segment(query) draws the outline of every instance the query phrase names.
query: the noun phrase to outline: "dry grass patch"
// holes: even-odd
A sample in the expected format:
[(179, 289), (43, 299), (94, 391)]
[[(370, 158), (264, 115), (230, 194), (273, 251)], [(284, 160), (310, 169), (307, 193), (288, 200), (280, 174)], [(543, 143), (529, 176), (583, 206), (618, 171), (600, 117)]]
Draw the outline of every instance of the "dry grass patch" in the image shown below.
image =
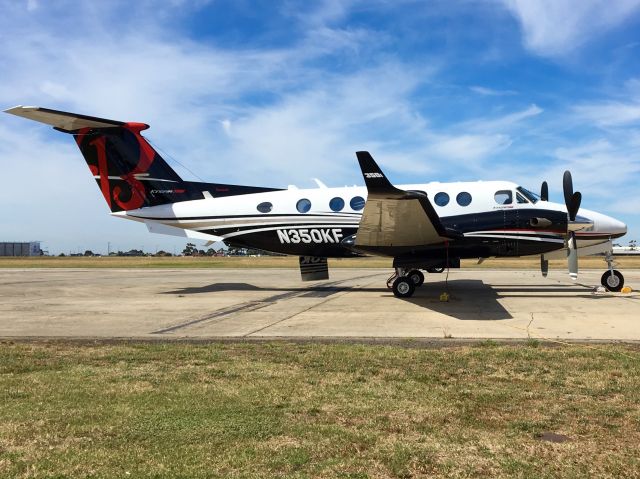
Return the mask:
[[(0, 268), (142, 268), (163, 269), (167, 268), (178, 269), (201, 268), (298, 268), (298, 258), (294, 256), (279, 257), (269, 256), (260, 257), (14, 257), (0, 257)], [(522, 258), (495, 258), (486, 260), (481, 264), (477, 264), (477, 260), (462, 260), (462, 267), (476, 269), (526, 269), (537, 270), (540, 266), (539, 257), (524, 257)], [(361, 258), (329, 258), (329, 268), (392, 268), (392, 259), (383, 257), (365, 257)], [(603, 257), (587, 257), (580, 259), (580, 268), (606, 270), (606, 264)], [(615, 257), (620, 269), (640, 269), (640, 254), (638, 257), (628, 256)], [(554, 260), (550, 262), (550, 269), (566, 270), (566, 260)]]
[[(640, 477), (639, 451), (640, 437), (640, 349), (630, 346), (582, 347), (500, 346), (490, 343), (436, 350), (385, 346), (298, 344), (140, 344), (103, 345), (3, 343), (0, 352), (0, 477), (121, 477), (130, 473), (131, 477), (495, 477)], [(567, 436), (568, 442), (554, 443), (539, 439), (545, 431)]]

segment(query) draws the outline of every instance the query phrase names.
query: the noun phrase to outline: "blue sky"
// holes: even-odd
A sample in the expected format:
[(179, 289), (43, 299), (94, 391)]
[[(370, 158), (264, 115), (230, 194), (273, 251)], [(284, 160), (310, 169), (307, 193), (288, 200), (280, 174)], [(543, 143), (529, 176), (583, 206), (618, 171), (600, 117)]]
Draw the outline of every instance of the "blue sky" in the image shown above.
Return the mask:
[[(315, 176), (330, 186), (362, 184), (354, 152), (369, 149), (394, 182), (496, 179), (517, 181), (536, 191), (546, 178), (553, 199), (561, 201), (562, 171), (571, 169), (575, 188), (583, 192), (583, 206), (617, 217), (630, 225), (625, 241), (640, 237), (640, 0), (536, 0), (436, 1), (370, 0), (301, 2), (291, 1), (76, 1), (0, 0), (0, 105), (3, 109), (19, 104), (36, 105), (126, 121), (151, 123), (146, 135), (170, 162), (174, 158), (205, 181), (276, 186), (312, 187)], [(112, 218), (72, 139), (41, 125), (4, 114), (0, 116), (0, 170), (4, 181), (0, 194), (0, 239), (5, 240), (41, 240), (51, 253), (90, 249), (105, 252), (109, 241), (115, 249), (183, 249), (184, 241), (148, 233), (143, 225)], [(197, 178), (179, 165), (175, 169), (188, 180)]]

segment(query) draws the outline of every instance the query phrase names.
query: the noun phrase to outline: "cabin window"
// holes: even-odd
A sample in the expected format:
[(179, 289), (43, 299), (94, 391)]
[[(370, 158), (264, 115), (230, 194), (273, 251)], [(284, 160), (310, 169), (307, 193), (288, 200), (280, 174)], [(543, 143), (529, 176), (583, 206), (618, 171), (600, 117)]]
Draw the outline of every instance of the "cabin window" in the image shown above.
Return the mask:
[(464, 207), (468, 206), (471, 202), (472, 201), (472, 197), (470, 193), (466, 192), (461, 192), (456, 196), (456, 200), (459, 205)]
[(438, 192), (434, 197), (434, 201), (436, 205), (442, 207), (446, 206), (449, 202), (450, 198), (448, 194), (444, 192)]
[(495, 202), (500, 205), (503, 205), (512, 204), (512, 191), (510, 190), (498, 190), (494, 195)]
[(330, 209), (335, 212), (339, 212), (343, 209), (345, 205), (345, 201), (341, 198), (340, 197), (336, 197), (332, 199), (331, 199), (329, 203)]
[(267, 213), (271, 212), (273, 207), (272, 203), (268, 202), (263, 202), (257, 205), (257, 210), (262, 213)]
[(359, 211), (363, 209), (365, 205), (365, 199), (359, 196), (354, 196), (350, 201), (350, 206), (352, 210)]
[(296, 205), (297, 210), (301, 213), (306, 213), (310, 210), (311, 206), (311, 203), (309, 199), (303, 198), (298, 201)]

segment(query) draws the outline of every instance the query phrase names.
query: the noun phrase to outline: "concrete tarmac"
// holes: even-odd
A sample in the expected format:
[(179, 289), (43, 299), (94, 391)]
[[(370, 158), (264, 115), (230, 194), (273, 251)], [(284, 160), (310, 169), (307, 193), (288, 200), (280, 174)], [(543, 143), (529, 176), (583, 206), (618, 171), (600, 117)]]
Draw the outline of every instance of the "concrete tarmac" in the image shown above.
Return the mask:
[[(630, 294), (613, 293), (593, 294), (603, 270), (581, 271), (578, 282), (572, 282), (565, 271), (551, 271), (546, 280), (536, 271), (486, 270), (452, 270), (446, 283), (444, 274), (427, 274), (425, 284), (408, 300), (397, 299), (385, 285), (390, 270), (368, 269), (333, 269), (329, 281), (302, 283), (296, 269), (1, 269), (0, 274), (0, 338), (132, 338), (165, 340), (191, 338), (285, 339), (354, 338), (384, 339), (389, 338), (519, 339), (528, 338), (581, 341), (587, 340), (640, 341), (640, 295), (634, 291), (640, 287), (640, 270), (623, 270), (627, 284), (635, 290)], [(443, 303), (438, 298), (447, 289), (451, 300)]]

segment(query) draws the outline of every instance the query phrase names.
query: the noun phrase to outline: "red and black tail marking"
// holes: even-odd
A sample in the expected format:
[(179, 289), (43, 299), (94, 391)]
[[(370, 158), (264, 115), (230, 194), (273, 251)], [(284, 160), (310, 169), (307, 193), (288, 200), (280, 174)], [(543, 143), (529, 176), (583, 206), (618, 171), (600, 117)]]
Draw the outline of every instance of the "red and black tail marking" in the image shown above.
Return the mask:
[(123, 211), (184, 201), (203, 199), (205, 191), (213, 197), (231, 196), (271, 191), (278, 189), (235, 185), (184, 181), (139, 133), (149, 126), (141, 123), (124, 123), (120, 126), (105, 128), (83, 128), (74, 132), (77, 143), (104, 197), (112, 212)]
[(111, 211), (115, 212), (191, 200), (200, 200), (209, 195), (213, 197), (228, 196), (274, 191), (278, 189), (211, 183), (190, 182), (182, 180), (178, 175), (153, 148), (140, 133), (150, 127), (142, 123), (129, 123), (38, 107), (26, 106), (18, 106), (4, 111), (12, 114), (47, 124), (62, 132), (74, 134), (78, 145)]
[(94, 129), (84, 128), (76, 131), (76, 141), (106, 201), (112, 211), (130, 210), (150, 206), (194, 199), (187, 192), (187, 185), (139, 133), (149, 126), (138, 123), (126, 123), (118, 127)]

